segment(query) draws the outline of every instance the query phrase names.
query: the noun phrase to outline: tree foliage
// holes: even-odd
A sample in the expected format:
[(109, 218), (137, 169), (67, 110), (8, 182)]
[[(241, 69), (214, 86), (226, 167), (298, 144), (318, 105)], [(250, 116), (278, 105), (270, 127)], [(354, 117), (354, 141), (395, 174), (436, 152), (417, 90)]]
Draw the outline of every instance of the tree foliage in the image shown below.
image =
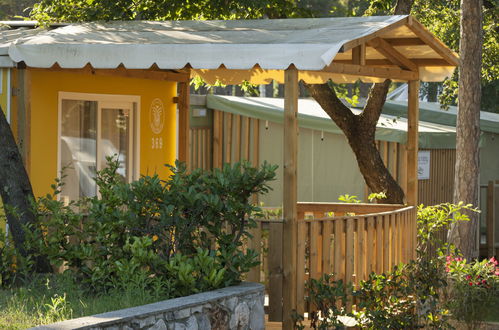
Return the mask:
[(36, 2), (36, 0), (0, 0), (0, 19), (5, 20), (10, 20), (15, 19), (19, 17), (25, 17), (29, 16), (30, 10)]
[[(498, 23), (499, 11), (499, 3), (494, 0), (485, 0), (482, 8), (483, 14), (483, 46), (481, 76), (482, 78), (482, 96), (481, 109), (486, 111), (499, 112), (499, 108), (496, 101), (499, 96), (499, 46), (498, 37), (499, 27)], [(432, 1), (422, 0), (415, 0), (411, 13), (431, 32), (434, 34), (449, 47), (457, 52), (459, 50), (460, 32), (460, 0), (436, 0)], [(440, 102), (447, 105), (457, 105), (458, 71), (452, 77), (444, 82), (443, 87), (443, 92), (440, 96)], [(369, 8), (366, 12), (367, 15), (382, 15), (391, 14), (394, 5), (392, 0), (371, 0), (371, 4)]]
[(153, 0), (119, 0), (115, 1), (103, 0), (42, 0), (33, 7), (32, 18), (48, 23), (53, 22), (77, 22), (103, 20), (107, 21), (114, 20), (194, 20), (231, 19), (276, 18), (310, 16), (309, 10), (297, 7), (294, 0)]

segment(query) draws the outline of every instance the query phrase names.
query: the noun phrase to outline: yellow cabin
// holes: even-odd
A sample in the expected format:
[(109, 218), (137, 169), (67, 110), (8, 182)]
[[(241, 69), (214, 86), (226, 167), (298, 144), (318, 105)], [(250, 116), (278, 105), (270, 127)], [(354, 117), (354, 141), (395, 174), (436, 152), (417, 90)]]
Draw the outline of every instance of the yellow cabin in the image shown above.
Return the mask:
[[(106, 70), (96, 70), (89, 66), (79, 69), (62, 69), (56, 65), (49, 68), (36, 68), (12, 61), (5, 50), (0, 59), (0, 104), (18, 142), (32, 185), (35, 196), (41, 196), (50, 192), (54, 179), (64, 174), (64, 185), (61, 198), (68, 201), (86, 196), (93, 196), (97, 193), (94, 178), (96, 172), (105, 166), (106, 157), (116, 155), (120, 163), (119, 173), (128, 181), (136, 180), (141, 174), (167, 176), (168, 170), (164, 164), (173, 164), (178, 157), (178, 122), (177, 109), (184, 98), (178, 97), (179, 81), (186, 88), (189, 74), (154, 69), (142, 70), (128, 70), (122, 67)], [(9, 43), (27, 36), (35, 36), (42, 32), (34, 29), (34, 23), (17, 22), (11, 25), (11, 29), (0, 32)], [(0, 227), (5, 230), (3, 222)]]

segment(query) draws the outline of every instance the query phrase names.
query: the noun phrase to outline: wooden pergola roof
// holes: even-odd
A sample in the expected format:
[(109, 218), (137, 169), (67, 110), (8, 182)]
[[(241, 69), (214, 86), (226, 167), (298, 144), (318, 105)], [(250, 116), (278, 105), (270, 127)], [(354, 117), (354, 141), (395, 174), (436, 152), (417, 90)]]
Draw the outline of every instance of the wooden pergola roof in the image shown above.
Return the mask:
[(375, 16), (371, 17), (225, 21), (191, 21), (157, 22), (139, 21), (75, 24), (23, 37), (3, 45), (14, 62), (24, 62), (28, 67), (49, 68), (55, 65), (64, 69), (80, 69), (88, 65), (95, 69), (114, 69), (120, 66), (127, 69), (181, 70), (192, 67), (193, 73), (203, 76), (208, 82), (218, 80), (225, 83), (238, 83), (244, 79), (254, 83), (262, 83), (274, 79), (282, 82), (284, 78), (283, 71), (292, 65), (300, 71), (299, 78), (311, 83), (322, 82), (332, 79), (338, 82), (352, 82), (360, 78), (366, 81), (378, 81), (388, 78), (398, 80), (440, 81), (451, 74), (458, 61), (457, 56), (411, 16)]

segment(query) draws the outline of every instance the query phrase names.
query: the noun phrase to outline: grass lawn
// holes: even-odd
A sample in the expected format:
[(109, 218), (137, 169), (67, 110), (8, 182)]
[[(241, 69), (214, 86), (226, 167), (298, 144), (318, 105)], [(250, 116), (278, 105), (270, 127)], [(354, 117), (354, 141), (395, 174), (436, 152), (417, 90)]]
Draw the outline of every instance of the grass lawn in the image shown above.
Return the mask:
[(0, 289), (0, 329), (23, 329), (43, 324), (47, 324), (67, 319), (74, 318), (156, 302), (168, 298), (160, 296), (139, 288), (123, 290), (116, 290), (100, 296), (92, 296), (87, 294), (72, 281), (63, 277), (49, 276), (51, 277), (40, 277), (23, 286), (12, 289)]

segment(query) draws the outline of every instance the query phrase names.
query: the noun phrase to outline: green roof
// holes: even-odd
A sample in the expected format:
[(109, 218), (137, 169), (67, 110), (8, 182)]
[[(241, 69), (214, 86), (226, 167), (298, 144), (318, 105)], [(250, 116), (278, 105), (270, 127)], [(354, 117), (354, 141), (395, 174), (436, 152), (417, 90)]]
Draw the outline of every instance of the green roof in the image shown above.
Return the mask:
[[(455, 127), (457, 118), (457, 107), (451, 105), (448, 110), (442, 110), (439, 103), (427, 102), (420, 102), (420, 111), (419, 116), (422, 121), (426, 122), (452, 126)], [(480, 127), (481, 131), (499, 134), (499, 114), (482, 111), (480, 113)], [(383, 108), (383, 114), (407, 118), (407, 101), (386, 101), (386, 102)]]
[[(280, 98), (244, 97), (213, 95), (207, 95), (207, 106), (208, 108), (278, 123), (283, 123), (284, 100)], [(340, 130), (314, 99), (299, 99), (298, 113), (298, 123), (300, 127), (328, 132), (338, 134), (343, 134)], [(455, 128), (447, 125), (436, 123), (420, 121), (419, 148), (444, 149), (455, 148)], [(407, 137), (407, 119), (402, 115), (396, 115), (382, 114), (377, 124), (376, 139), (384, 141), (406, 143)], [(362, 111), (355, 109), (351, 109), (355, 113), (359, 113)]]

